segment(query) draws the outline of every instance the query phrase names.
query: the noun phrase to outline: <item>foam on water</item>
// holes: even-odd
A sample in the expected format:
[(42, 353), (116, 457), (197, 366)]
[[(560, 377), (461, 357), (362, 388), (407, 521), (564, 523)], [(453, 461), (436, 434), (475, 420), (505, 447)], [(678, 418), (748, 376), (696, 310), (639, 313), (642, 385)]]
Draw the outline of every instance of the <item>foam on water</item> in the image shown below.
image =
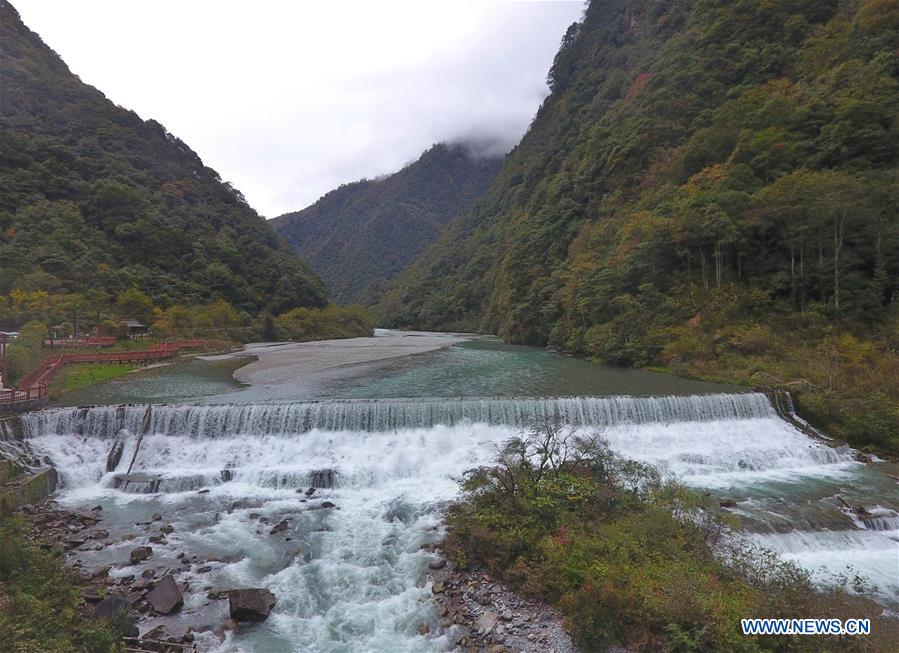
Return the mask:
[(753, 541), (761, 546), (777, 551), (783, 559), (794, 562), (812, 572), (812, 577), (824, 583), (832, 582), (835, 575), (842, 575), (850, 579), (857, 574), (863, 578), (868, 589), (883, 601), (895, 605), (899, 596), (899, 543), (896, 532), (885, 532), (842, 530), (834, 531), (820, 530), (783, 533), (752, 534)]
[[(267, 586), (279, 599), (274, 616), (248, 636), (238, 636), (228, 645), (239, 651), (322, 651), (441, 650), (447, 642), (418, 636), (418, 624), (434, 619), (424, 576), (430, 557), (420, 546), (437, 536), (439, 508), (458, 494), (458, 477), (467, 469), (490, 460), (497, 444), (517, 433), (513, 428), (474, 424), (407, 429), (385, 433), (362, 431), (313, 431), (284, 436), (197, 438), (154, 434), (144, 437), (134, 471), (165, 475), (161, 496), (152, 498), (174, 519), (199, 497), (183, 479), (203, 478), (214, 488), (204, 498), (220, 511), (219, 520), (198, 526), (178, 522), (167, 547), (172, 550), (196, 551), (233, 562), (216, 571), (219, 586)], [(30, 440), (58, 464), (65, 482), (66, 501), (86, 503), (102, 498), (125, 502), (148, 501), (148, 497), (111, 490), (113, 474), (104, 472), (109, 440), (87, 436), (49, 435)], [(321, 468), (338, 470), (337, 487), (323, 493), (338, 509), (307, 510), (316, 501), (294, 491), (307, 486), (309, 478)], [(249, 516), (255, 512), (276, 521), (290, 517), (294, 549), (285, 545)], [(234, 499), (249, 500), (253, 508), (225, 511)], [(232, 471), (232, 481), (222, 482), (222, 469)], [(127, 446), (123, 460), (131, 456)], [(120, 574), (134, 573), (126, 567)]]
[[(220, 406), (153, 406), (151, 426), (135, 462), (135, 471), (162, 476), (161, 493), (152, 497), (113, 490), (113, 474), (105, 472), (106, 455), (116, 428), (116, 408), (59, 409), (30, 414), (21, 420), (26, 436), (61, 469), (65, 501), (81, 504), (103, 498), (134, 510), (162, 505), (177, 525), (168, 545), (225, 559), (213, 572), (218, 586), (260, 586), (270, 588), (279, 599), (271, 619), (250, 634), (238, 635), (226, 645), (242, 651), (316, 651), (441, 650), (448, 642), (419, 637), (418, 624), (434, 619), (424, 581), (428, 557), (419, 547), (435, 538), (442, 507), (458, 494), (458, 479), (467, 469), (490, 461), (499, 445), (537, 417), (551, 417), (589, 431), (599, 430), (618, 454), (653, 464), (665, 474), (718, 494), (737, 497), (755, 532), (754, 539), (819, 574), (844, 571), (847, 562), (876, 581), (885, 600), (896, 602), (899, 592), (895, 504), (882, 507), (863, 522), (853, 523), (830, 497), (834, 489), (864, 484), (859, 474), (869, 473), (846, 448), (835, 448), (809, 438), (778, 417), (764, 394), (746, 394), (684, 397), (576, 397), (561, 399), (402, 400)], [(324, 470), (335, 471), (335, 487), (324, 494), (338, 509), (308, 510), (316, 502), (296, 493)], [(290, 521), (290, 542), (274, 539), (251, 513)], [(802, 508), (771, 497), (794, 492), (797, 501), (821, 510), (806, 521), (796, 518)], [(124, 409), (120, 422), (134, 433), (139, 427), (146, 407)], [(121, 467), (129, 462), (136, 437), (128, 437)], [(261, 501), (252, 508), (227, 507), (236, 499)], [(825, 522), (828, 529), (783, 531)], [(212, 488), (205, 496), (191, 490)]]

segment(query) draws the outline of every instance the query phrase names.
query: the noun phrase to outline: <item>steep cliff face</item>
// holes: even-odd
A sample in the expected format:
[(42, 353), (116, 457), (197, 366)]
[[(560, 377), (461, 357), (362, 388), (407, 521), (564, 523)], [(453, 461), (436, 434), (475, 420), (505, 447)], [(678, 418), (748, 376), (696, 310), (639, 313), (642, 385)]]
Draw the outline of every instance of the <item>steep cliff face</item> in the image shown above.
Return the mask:
[(224, 182), (185, 144), (152, 119), (147, 121), (109, 101), (100, 91), (81, 82), (49, 47), (23, 24), (16, 10), (6, 1), (0, 2), (0, 267), (0, 296), (18, 288), (63, 293), (102, 292), (112, 296), (134, 285), (162, 305), (225, 298), (240, 308), (251, 311), (267, 308), (277, 313), (295, 306), (317, 306), (325, 304), (324, 287), (232, 186)]
[(384, 286), (409, 264), (423, 248), (436, 240), (448, 222), (467, 211), (492, 183), (502, 159), (474, 157), (466, 146), (438, 144), (427, 151), (416, 161), (398, 172), (380, 179), (359, 181), (334, 190), (306, 209), (280, 216), (271, 221), (277, 230), (326, 282), (329, 293), (339, 303), (375, 303)]

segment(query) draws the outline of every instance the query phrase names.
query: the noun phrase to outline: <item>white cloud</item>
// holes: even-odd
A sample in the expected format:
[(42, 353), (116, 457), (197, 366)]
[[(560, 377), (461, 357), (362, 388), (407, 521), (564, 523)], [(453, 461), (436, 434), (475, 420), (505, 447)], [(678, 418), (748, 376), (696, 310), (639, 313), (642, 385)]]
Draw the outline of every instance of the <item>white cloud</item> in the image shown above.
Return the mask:
[(494, 140), (507, 150), (521, 137), (546, 93), (545, 77), (566, 27), (582, 14), (582, 2), (401, 1), (335, 2), (184, 0), (121, 1), (19, 0), (14, 3), (27, 25), (44, 39), (84, 81), (102, 90), (112, 101), (158, 121), (193, 148), (212, 167), (244, 193), (250, 203), (267, 217), (302, 208), (339, 184), (396, 170), (435, 142), (475, 137)]

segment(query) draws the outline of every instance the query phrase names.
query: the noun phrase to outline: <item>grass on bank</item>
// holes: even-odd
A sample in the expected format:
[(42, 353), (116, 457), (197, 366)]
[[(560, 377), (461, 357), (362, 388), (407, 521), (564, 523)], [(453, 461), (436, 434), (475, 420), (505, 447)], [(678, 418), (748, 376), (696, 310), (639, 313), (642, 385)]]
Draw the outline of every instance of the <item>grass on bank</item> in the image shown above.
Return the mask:
[(98, 383), (122, 376), (138, 368), (134, 365), (115, 363), (80, 363), (66, 366), (54, 379), (50, 388), (51, 395), (57, 395), (63, 392), (77, 390)]
[(26, 539), (24, 525), (19, 519), (0, 515), (0, 649), (9, 653), (117, 653), (123, 650), (121, 639), (107, 622), (85, 620), (80, 614), (79, 584), (74, 573), (65, 566), (62, 552), (54, 549), (46, 550)]
[[(463, 498), (448, 511), (445, 550), (461, 567), (482, 567), (521, 591), (552, 603), (565, 615), (575, 640), (583, 651), (600, 651), (617, 644), (644, 652), (715, 653), (894, 651), (899, 637), (899, 623), (881, 618), (882, 607), (851, 591), (866, 591), (859, 579), (836, 579), (832, 589), (818, 590), (804, 571), (763, 550), (751, 549), (729, 537), (732, 524), (712, 499), (660, 479), (658, 472), (646, 465), (614, 456), (600, 436), (579, 437), (552, 424), (546, 424), (506, 444), (493, 464), (470, 471), (463, 481)], [(740, 619), (754, 617), (813, 618), (872, 618), (872, 636), (852, 638), (798, 637), (746, 637), (740, 630)]]

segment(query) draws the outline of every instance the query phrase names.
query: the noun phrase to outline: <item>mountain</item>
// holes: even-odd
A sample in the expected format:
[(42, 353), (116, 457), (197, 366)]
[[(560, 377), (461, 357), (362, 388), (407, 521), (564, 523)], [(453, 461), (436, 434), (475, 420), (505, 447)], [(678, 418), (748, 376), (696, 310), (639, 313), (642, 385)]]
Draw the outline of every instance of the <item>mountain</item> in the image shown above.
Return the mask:
[(378, 308), (393, 326), (471, 330), (496, 333), (513, 342), (553, 346), (611, 363), (663, 367), (682, 374), (751, 384), (790, 382), (807, 415), (856, 443), (899, 449), (899, 380), (897, 302), (899, 283), (899, 117), (899, 2), (892, 0), (698, 0), (692, 1), (592, 0), (582, 21), (569, 27), (549, 74), (550, 93), (520, 144), (508, 155), (494, 184), (472, 210), (449, 225), (439, 240), (398, 277)]
[(0, 4), (0, 270), (0, 296), (16, 290), (61, 293), (93, 292), (112, 297), (130, 288), (138, 288), (163, 307), (176, 302), (192, 304), (224, 298), (241, 310), (281, 312), (296, 306), (321, 306), (326, 303), (323, 285), (233, 187), (208, 168), (190, 148), (159, 124), (113, 104), (100, 91), (80, 81), (57, 55), (23, 24), (16, 10), (4, 0)]
[(382, 287), (410, 263), (423, 248), (435, 240), (449, 221), (470, 209), (474, 202), (486, 191), (500, 167), (501, 159), (474, 156), (466, 146), (438, 144), (427, 151), (415, 162), (390, 176), (343, 185), (304, 210), (279, 216), (271, 221), (276, 229), (325, 281), (330, 294), (340, 303), (375, 303)]

